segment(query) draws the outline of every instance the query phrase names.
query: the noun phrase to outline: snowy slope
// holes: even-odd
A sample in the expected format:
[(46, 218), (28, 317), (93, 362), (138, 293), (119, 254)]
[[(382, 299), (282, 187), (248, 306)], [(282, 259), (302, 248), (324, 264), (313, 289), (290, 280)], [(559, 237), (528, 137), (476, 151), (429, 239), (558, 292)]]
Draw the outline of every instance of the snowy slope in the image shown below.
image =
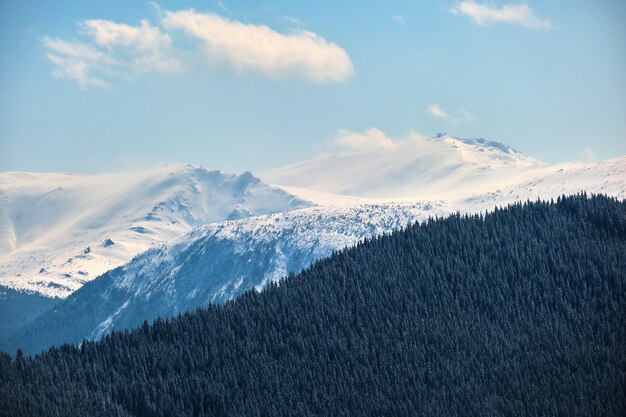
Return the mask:
[(425, 140), (416, 138), (402, 147), (376, 150), (346, 155), (330, 155), (299, 163), (261, 174), (261, 178), (268, 183), (316, 191), (370, 198), (398, 198), (421, 199), (446, 198), (468, 190), (475, 192), (492, 190), (513, 182), (520, 182), (534, 176), (537, 170), (545, 167), (543, 163), (503, 144), (482, 139), (466, 139), (443, 136)]
[[(410, 222), (426, 220), (429, 216), (442, 216), (459, 211), (466, 213), (477, 213), (514, 202), (537, 198), (548, 199), (584, 191), (591, 193), (603, 193), (623, 199), (626, 194), (626, 158), (622, 157), (599, 164), (562, 164), (557, 171), (530, 181), (489, 192), (449, 201), (372, 203), (354, 198), (343, 200), (333, 206), (337, 197), (327, 194), (316, 199), (320, 206), (288, 212), (205, 225), (189, 233), (174, 239), (151, 252), (143, 254), (117, 272), (114, 285), (143, 300), (154, 298), (160, 292), (168, 293), (156, 304), (167, 307), (160, 314), (168, 315), (189, 309), (188, 301), (192, 299), (200, 305), (210, 302), (223, 302), (252, 287), (261, 289), (269, 282), (276, 282), (290, 271), (298, 271), (317, 259), (327, 256), (334, 250), (355, 244), (360, 239), (391, 231)], [(136, 300), (126, 299), (125, 303), (134, 304)]]
[(210, 303), (223, 303), (252, 288), (261, 289), (270, 282), (277, 282), (290, 271), (298, 272), (316, 260), (330, 255), (332, 251), (354, 244), (364, 237), (377, 235), (403, 226), (410, 222), (448, 214), (448, 210), (443, 203), (414, 203), (396, 204), (391, 203), (378, 205), (359, 205), (348, 208), (316, 207), (234, 221), (220, 222), (204, 226), (138, 256), (126, 265), (108, 272), (96, 280), (89, 282), (27, 328), (13, 337), (12, 342), (1, 347), (13, 351), (18, 345), (30, 352), (37, 352), (48, 345), (70, 341), (77, 343), (84, 338), (97, 338), (112, 330), (132, 327), (159, 316), (168, 317)]
[(172, 166), (149, 171), (86, 176), (71, 174), (0, 173), (0, 285), (14, 289), (36, 292), (49, 297), (65, 297), (102, 273), (128, 261), (134, 256), (157, 244), (186, 232), (199, 225), (222, 220), (240, 218), (306, 207), (306, 203), (278, 189), (267, 186), (251, 174), (231, 175), (189, 166)]
[(315, 260), (329, 255), (333, 250), (354, 244), (363, 237), (377, 235), (404, 225), (408, 222), (456, 212), (478, 213), (517, 201), (540, 198), (547, 199), (583, 191), (590, 193), (604, 193), (623, 199), (626, 195), (626, 158), (622, 157), (597, 164), (574, 163), (561, 165), (532, 180), (491, 191), (446, 201), (428, 202), (375, 202), (365, 199), (299, 189), (289, 189), (300, 196), (316, 202), (320, 206), (293, 211), (205, 225), (138, 256), (129, 263), (84, 286), (0, 347), (13, 351), (18, 346), (25, 347), (27, 352), (36, 352), (47, 346), (68, 341), (79, 342), (84, 338), (97, 338), (112, 330), (136, 326), (144, 320), (171, 316), (211, 302), (222, 303), (253, 287), (258, 289), (285, 276), (289, 270), (297, 272)]
[(496, 206), (503, 206), (519, 201), (543, 199), (544, 200), (555, 199), (559, 196), (583, 192), (608, 195), (622, 200), (626, 198), (626, 155), (599, 163), (587, 163), (577, 162), (554, 165), (539, 171), (537, 176), (518, 184), (513, 184), (484, 193), (477, 193), (471, 196), (448, 200), (449, 204), (462, 212), (483, 212), (487, 210), (492, 210)]
[[(360, 154), (322, 157), (263, 175), (267, 180), (281, 183), (280, 190), (265, 185), (248, 173), (237, 176), (184, 167), (138, 174), (135, 181), (126, 176), (121, 186), (109, 176), (94, 177), (105, 185), (95, 188), (93, 177), (69, 176), (90, 183), (72, 188), (66, 174), (45, 178), (46, 184), (67, 181), (61, 190), (21, 191), (27, 201), (20, 202), (20, 192), (6, 186), (6, 176), (26, 174), (1, 174), (0, 228), (7, 231), (2, 243), (12, 254), (0, 259), (0, 273), (42, 262), (36, 250), (27, 251), (31, 235), (34, 248), (53, 258), (42, 275), (78, 265), (81, 259), (99, 259), (108, 249), (130, 245), (139, 239), (148, 250), (121, 267), (109, 271), (72, 294), (0, 346), (12, 350), (19, 345), (32, 352), (51, 344), (99, 337), (113, 329), (128, 328), (158, 316), (167, 317), (211, 302), (222, 303), (251, 288), (259, 289), (282, 278), (289, 271), (297, 272), (315, 260), (366, 237), (392, 230), (409, 222), (460, 211), (474, 213), (526, 199), (548, 199), (579, 192), (603, 193), (623, 199), (626, 195), (626, 156), (596, 164), (576, 162), (549, 166), (499, 143), (475, 139), (442, 137), (410, 144), (403, 148), (379, 150)], [(50, 230), (36, 221), (43, 208), (52, 207), (60, 225)], [(53, 195), (72, 191), (76, 197), (59, 209)], [(61, 296), (83, 284), (70, 281), (76, 274), (72, 274)], [(65, 236), (71, 250), (63, 252), (65, 243), (54, 240), (59, 236)], [(117, 243), (106, 247), (102, 244), (105, 234)], [(79, 197), (85, 193), (90, 204), (83, 204)], [(108, 262), (101, 270), (108, 270), (116, 262)], [(49, 248), (41, 242), (52, 242)], [(41, 279), (38, 273), (32, 282)]]

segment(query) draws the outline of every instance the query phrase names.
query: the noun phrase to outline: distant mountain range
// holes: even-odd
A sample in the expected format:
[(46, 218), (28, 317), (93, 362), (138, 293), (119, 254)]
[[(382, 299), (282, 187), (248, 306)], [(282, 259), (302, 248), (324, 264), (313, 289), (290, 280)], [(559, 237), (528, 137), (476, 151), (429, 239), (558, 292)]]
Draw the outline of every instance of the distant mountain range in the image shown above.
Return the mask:
[[(575, 162), (550, 166), (496, 142), (445, 136), (408, 144), (400, 148), (318, 158), (261, 175), (271, 186), (248, 173), (237, 176), (185, 166), (133, 174), (134, 181), (122, 181), (122, 175), (80, 177), (82, 186), (58, 185), (77, 176), (61, 174), (37, 174), (33, 179), (68, 191), (52, 201), (62, 207), (63, 195), (79, 200), (82, 192), (92, 201), (63, 216), (53, 209), (49, 229), (44, 228), (45, 210), (26, 211), (32, 218), (41, 217), (40, 229), (24, 227), (28, 221), (14, 222), (25, 202), (15, 203), (15, 196), (51, 198), (26, 180), (28, 174), (1, 173), (4, 185), (8, 178), (23, 178), (4, 196), (8, 201), (2, 223), (30, 237), (35, 244), (21, 246), (22, 239), (13, 239), (16, 248), (0, 259), (0, 282), (15, 299), (14, 290), (27, 289), (64, 298), (86, 281), (72, 279), (81, 271), (108, 271), (38, 317), (29, 317), (5, 335), (2, 347), (12, 350), (18, 345), (33, 353), (53, 343), (97, 338), (113, 329), (132, 327), (158, 316), (167, 317), (213, 302), (224, 302), (251, 288), (261, 289), (270, 282), (277, 282), (290, 271), (297, 272), (319, 259), (367, 237), (385, 233), (412, 222), (456, 212), (477, 213), (520, 200), (548, 199), (581, 191), (601, 193), (624, 199), (626, 188), (626, 157), (595, 164)], [(116, 247), (125, 249), (118, 257), (102, 255)], [(91, 188), (97, 182), (109, 197), (99, 197), (102, 192)], [(52, 284), (67, 283), (62, 291)], [(47, 248), (42, 242), (59, 242)], [(45, 238), (36, 239), (37, 229)], [(106, 238), (115, 243), (107, 247)]]
[(134, 256), (152, 247), (201, 225), (218, 221), (286, 211), (311, 205), (277, 188), (268, 186), (248, 172), (235, 175), (188, 166), (170, 166), (143, 172), (90, 175), (43, 173), (0, 173), (0, 285), (15, 289), (39, 293), (47, 297), (64, 298), (87, 282), (101, 274), (128, 261)]

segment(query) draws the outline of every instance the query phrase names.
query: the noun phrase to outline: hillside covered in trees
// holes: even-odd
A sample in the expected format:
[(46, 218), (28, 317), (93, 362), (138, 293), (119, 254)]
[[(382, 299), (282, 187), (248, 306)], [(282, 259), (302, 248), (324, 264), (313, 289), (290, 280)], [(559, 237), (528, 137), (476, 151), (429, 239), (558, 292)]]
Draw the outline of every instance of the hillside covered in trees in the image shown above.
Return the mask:
[(115, 332), (98, 342), (84, 342), (80, 347), (65, 345), (34, 357), (4, 354), (0, 358), (0, 416), (37, 416), (366, 416), (623, 416), (626, 409), (626, 203), (605, 197), (580, 195), (549, 202), (519, 204), (481, 216), (455, 216), (414, 225), (341, 251), (261, 293), (250, 292), (224, 306), (212, 306), (176, 318), (148, 323), (131, 332)]

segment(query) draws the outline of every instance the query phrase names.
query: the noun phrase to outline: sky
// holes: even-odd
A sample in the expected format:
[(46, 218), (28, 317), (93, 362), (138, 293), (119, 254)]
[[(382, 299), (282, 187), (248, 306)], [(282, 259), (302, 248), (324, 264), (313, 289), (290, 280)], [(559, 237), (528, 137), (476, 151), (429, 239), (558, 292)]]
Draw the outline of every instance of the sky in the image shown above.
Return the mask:
[(188, 163), (231, 172), (261, 172), (330, 152), (356, 151), (393, 144), (415, 135), (430, 137), (440, 132), (462, 137), (479, 137), (502, 142), (551, 164), (574, 160), (600, 161), (626, 154), (626, 2), (569, 0), (531, 1), (314, 1), (98, 1), (0, 0), (0, 171), (56, 171), (91, 173), (138, 169), (165, 164)]

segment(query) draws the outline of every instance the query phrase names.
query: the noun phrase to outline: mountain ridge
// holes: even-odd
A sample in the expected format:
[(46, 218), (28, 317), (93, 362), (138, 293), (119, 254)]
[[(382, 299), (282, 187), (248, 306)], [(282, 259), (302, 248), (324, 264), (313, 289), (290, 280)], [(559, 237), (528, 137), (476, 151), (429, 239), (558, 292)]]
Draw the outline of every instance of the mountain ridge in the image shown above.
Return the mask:
[(5, 249), (0, 257), (0, 286), (39, 292), (46, 296), (64, 298), (83, 284), (104, 272), (128, 261), (135, 255), (154, 245), (186, 232), (197, 226), (211, 222), (306, 207), (311, 205), (283, 191), (265, 184), (248, 172), (238, 175), (185, 165), (138, 172), (101, 175), (0, 173), (0, 189), (4, 202), (0, 211), (0, 225), (4, 230), (1, 246)]
[[(521, 201), (541, 199), (548, 200), (582, 192), (608, 194), (623, 200), (626, 192), (626, 168), (621, 164), (626, 158), (619, 158), (599, 164), (586, 164), (560, 169), (555, 173), (525, 183), (453, 200), (415, 203), (410, 201), (382, 202), (356, 198), (345, 199), (322, 193), (304, 193), (299, 197), (315, 203), (315, 207), (201, 226), (137, 257), (129, 263), (86, 285), (49, 313), (44, 314), (34, 323), (25, 327), (9, 341), (3, 341), (4, 347), (13, 350), (20, 345), (32, 353), (51, 344), (72, 341), (77, 344), (83, 339), (97, 339), (112, 330), (136, 326), (145, 318), (167, 317), (210, 303), (223, 303), (252, 288), (260, 289), (283, 278), (290, 271), (297, 272), (311, 263), (347, 246), (351, 246), (365, 238), (389, 232), (408, 223), (455, 213), (481, 213)], [(84, 323), (80, 330), (75, 327), (78, 322)]]
[(533, 175), (534, 170), (546, 167), (543, 162), (515, 150), (507, 145), (482, 139), (463, 139), (445, 135), (429, 139), (413, 138), (398, 146), (353, 153), (328, 155), (290, 165), (260, 174), (260, 178), (271, 184), (296, 187), (317, 191), (371, 198), (401, 198), (434, 199), (457, 192), (462, 188), (478, 190), (483, 190), (503, 184), (503, 179), (520, 181)]
[(88, 283), (16, 334), (12, 335), (10, 342), (0, 341), (8, 351), (19, 345), (27, 352), (35, 353), (50, 345), (68, 342), (78, 343), (84, 339), (95, 340), (115, 329), (135, 327), (145, 320), (172, 316), (209, 304), (222, 304), (251, 289), (260, 290), (283, 279), (289, 272), (298, 272), (318, 260), (331, 255), (334, 251), (355, 245), (364, 238), (381, 235), (419, 220), (451, 213), (442, 203), (436, 205), (429, 203), (416, 203), (369, 205), (342, 208), (314, 207), (232, 221), (227, 221), (205, 225), (136, 256), (128, 263), (105, 273), (95, 280)]
[[(470, 149), (471, 164), (466, 154), (465, 160), (471, 171), (495, 173), (499, 182), (489, 182), (483, 191), (456, 180), (435, 185), (452, 187), (446, 198), (371, 198), (343, 195), (285, 186), (269, 186), (249, 172), (237, 175), (188, 166), (172, 168), (192, 177), (181, 186), (171, 169), (159, 177), (168, 192), (124, 218), (123, 233), (152, 243), (127, 254), (83, 291), (63, 293), (79, 310), (62, 302), (43, 314), (38, 326), (30, 323), (37, 314), (28, 316), (17, 310), (5, 319), (13, 331), (4, 335), (2, 343), (5, 347), (8, 335), (18, 345), (31, 338), (53, 333), (69, 336), (56, 342), (96, 339), (116, 328), (132, 327), (145, 318), (173, 315), (212, 302), (224, 303), (251, 288), (261, 289), (285, 276), (290, 271), (297, 272), (314, 261), (368, 237), (389, 232), (408, 223), (454, 212), (475, 213), (490, 211), (496, 207), (530, 199), (548, 199), (580, 192), (600, 193), (623, 199), (626, 194), (626, 156), (599, 163), (568, 163), (549, 166), (526, 156), (505, 145), (480, 139), (459, 139), (445, 136), (428, 140), (428, 146), (438, 141), (445, 144), (444, 154), (452, 149), (457, 156)], [(62, 268), (73, 268), (76, 273), (63, 279), (85, 279), (75, 282), (77, 288), (93, 278), (79, 275), (82, 262), (99, 253), (119, 250), (127, 241), (112, 234), (101, 235), (93, 245), (74, 245), (70, 254), (63, 253), (59, 256)], [(41, 306), (50, 304), (34, 297), (15, 296), (8, 290), (8, 296), (0, 302), (13, 305), (11, 300), (25, 299), (40, 312)], [(150, 186), (162, 189), (145, 173), (137, 173), (144, 181), (137, 188), (150, 194)], [(77, 317), (84, 321), (85, 327), (71, 329)], [(494, 158), (488, 148), (500, 156), (512, 154), (512, 160)], [(0, 205), (0, 228), (8, 206)], [(517, 166), (511, 171), (497, 167), (510, 162)], [(83, 320), (94, 306), (99, 306), (98, 312)], [(4, 259), (0, 257), (0, 273), (7, 270)], [(50, 190), (53, 195), (59, 187), (56, 183)], [(55, 273), (59, 270), (49, 269), (43, 273)], [(476, 142), (484, 151), (476, 151)], [(74, 179), (89, 176), (71, 175)], [(66, 179), (66, 174), (53, 174)], [(49, 340), (38, 346), (48, 346)], [(34, 274), (39, 280), (40, 270)]]

